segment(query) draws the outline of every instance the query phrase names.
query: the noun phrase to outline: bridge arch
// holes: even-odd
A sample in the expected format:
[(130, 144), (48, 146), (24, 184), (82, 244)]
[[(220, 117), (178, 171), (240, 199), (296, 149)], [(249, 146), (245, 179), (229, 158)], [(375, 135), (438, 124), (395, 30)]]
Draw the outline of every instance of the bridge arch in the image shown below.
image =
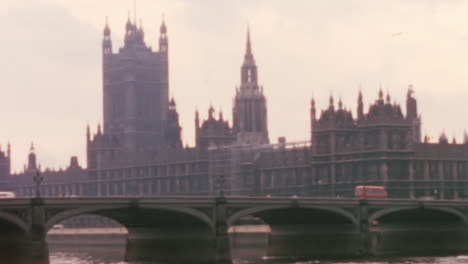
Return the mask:
[(295, 206), (293, 205), (282, 205), (280, 206), (267, 206), (255, 207), (242, 210), (230, 216), (227, 222), (228, 226), (233, 225), (236, 221), (245, 216), (258, 214), (258, 213), (270, 211), (289, 209), (294, 209), (315, 210), (319, 210), (335, 214), (345, 218), (355, 225), (357, 225), (358, 222), (355, 216), (351, 213), (343, 209), (339, 208), (310, 205)]
[(464, 214), (459, 211), (455, 209), (450, 208), (430, 207), (422, 207), (413, 206), (409, 207), (404, 207), (390, 208), (384, 209), (377, 211), (370, 216), (369, 218), (369, 222), (371, 223), (375, 221), (384, 216), (394, 213), (422, 209), (442, 212), (455, 216), (461, 220), (466, 225), (468, 225), (468, 219)]
[(0, 220), (3, 220), (17, 227), (26, 234), (27, 233), (29, 232), (29, 225), (20, 218), (12, 214), (5, 212), (1, 212), (0, 210)]
[(186, 207), (172, 207), (168, 206), (150, 205), (143, 205), (139, 207), (141, 208), (152, 209), (170, 211), (188, 215), (192, 216), (199, 220), (200, 220), (204, 223), (213, 231), (215, 230), (215, 224), (210, 217), (198, 210)]
[(114, 220), (124, 226), (126, 225), (119, 220), (105, 214), (103, 214), (107, 211), (120, 210), (126, 210), (134, 208), (137, 209), (160, 210), (191, 216), (207, 225), (211, 229), (209, 230), (214, 230), (214, 225), (210, 218), (206, 215), (199, 211), (191, 208), (181, 207), (175, 207), (152, 205), (144, 205), (135, 207), (129, 206), (124, 206), (121, 205), (117, 206), (86, 206), (81, 208), (77, 208), (63, 211), (53, 216), (47, 221), (46, 226), (46, 230), (51, 229), (54, 225), (72, 217), (81, 215), (92, 214), (104, 216)]
[[(75, 216), (90, 214), (94, 214), (99, 215), (98, 211), (113, 210), (124, 209), (128, 207), (126, 206), (90, 206), (88, 207), (78, 208), (66, 210), (55, 215), (48, 219), (46, 225), (46, 230), (47, 230), (51, 229), (54, 225), (59, 223), (65, 220)], [(120, 222), (115, 219), (113, 219), (121, 224)]]

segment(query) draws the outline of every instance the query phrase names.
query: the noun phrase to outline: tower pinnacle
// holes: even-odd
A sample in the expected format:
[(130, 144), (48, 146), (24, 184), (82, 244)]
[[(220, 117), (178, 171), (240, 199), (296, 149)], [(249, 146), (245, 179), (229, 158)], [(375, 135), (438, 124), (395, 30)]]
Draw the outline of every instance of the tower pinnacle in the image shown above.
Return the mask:
[(362, 120), (364, 118), (363, 107), (363, 99), (362, 92), (360, 89), (358, 96), (358, 100), (357, 115), (359, 120)]
[(104, 55), (108, 55), (112, 53), (112, 46), (111, 35), (111, 31), (108, 24), (108, 18), (106, 15), (105, 26), (103, 32), (103, 38), (102, 45), (103, 53)]
[(247, 27), (247, 35), (246, 50), (246, 55), (251, 55), (252, 53), (251, 46), (250, 33), (250, 29), (251, 28)]
[(247, 32), (247, 36), (246, 49), (244, 57), (244, 61), (241, 68), (241, 89), (248, 88), (258, 89), (257, 80), (257, 69), (254, 58), (252, 52), (250, 36), (250, 30), (248, 27)]
[(168, 43), (167, 32), (167, 28), (165, 22), (164, 15), (163, 13), (160, 29), (159, 48), (160, 52), (164, 52), (167, 53), (168, 49)]

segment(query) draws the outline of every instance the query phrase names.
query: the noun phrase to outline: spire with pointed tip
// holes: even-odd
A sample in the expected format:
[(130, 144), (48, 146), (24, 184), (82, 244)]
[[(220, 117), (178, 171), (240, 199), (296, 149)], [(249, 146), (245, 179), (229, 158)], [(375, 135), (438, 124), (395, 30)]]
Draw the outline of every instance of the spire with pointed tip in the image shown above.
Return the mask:
[(250, 34), (250, 29), (248, 25), (247, 30), (247, 35), (246, 50), (246, 55), (252, 55), (251, 45)]
[(316, 109), (315, 100), (313, 96), (311, 99), (311, 116), (312, 126), (316, 119)]
[(34, 153), (35, 151), (34, 143), (32, 142), (31, 141), (30, 149), (30, 153)]
[(221, 109), (220, 107), (219, 114), (219, 120), (222, 121), (223, 121), (223, 114)]
[(103, 33), (104, 36), (103, 37), (102, 45), (103, 53), (104, 55), (108, 55), (112, 53), (112, 46), (111, 35), (111, 31), (108, 25), (108, 17), (106, 17), (106, 21), (105, 26)]
[(165, 22), (164, 13), (162, 16), (162, 20), (160, 28), (160, 33), (162, 34), (166, 34), (167, 32), (167, 28)]
[(169, 109), (173, 110), (174, 108), (175, 110), (176, 105), (175, 101), (173, 97), (172, 96), (169, 104)]
[(162, 20), (160, 28), (159, 48), (159, 51), (167, 53), (168, 49), (168, 41), (167, 32), (167, 28), (165, 23), (164, 14), (162, 16)]
[(36, 158), (36, 156), (33, 141), (32, 143), (31, 141), (30, 152), (28, 156), (28, 165), (27, 167), (29, 171), (32, 171), (37, 169)]
[(329, 98), (329, 109), (330, 109), (334, 110), (334, 99), (332, 93)]
[(339, 99), (338, 106), (340, 110), (343, 108), (343, 105), (341, 97)]
[(250, 33), (250, 29), (248, 26), (247, 31), (246, 49), (243, 62), (241, 66), (240, 76), (241, 80), (239, 89), (236, 92), (233, 114), (233, 132), (238, 134), (237, 142), (241, 144), (265, 144), (269, 142), (268, 136), (267, 113), (266, 100), (263, 94), (263, 87), (258, 86), (258, 73), (257, 68), (252, 51), (252, 46)]
[(105, 26), (103, 34), (104, 32), (104, 36), (110, 36), (110, 32), (111, 34), (110, 29), (108, 23), (108, 18), (106, 15), (105, 22)]
[(133, 26), (132, 22), (131, 21), (131, 14), (130, 16), (131, 11), (129, 9), (128, 12), (128, 17), (126, 25), (126, 31), (127, 33), (132, 30)]
[(362, 120), (364, 118), (363, 105), (363, 100), (362, 91), (360, 90), (358, 95), (358, 99), (357, 114), (359, 120)]
[(257, 68), (256, 66), (254, 57), (252, 52), (250, 34), (250, 30), (248, 27), (247, 31), (246, 52), (245, 50), (244, 60), (243, 64), (241, 68), (241, 89), (244, 88), (253, 86), (254, 89), (258, 89), (257, 84)]
[(389, 104), (391, 104), (391, 98), (389, 92), (387, 91), (386, 99), (386, 103)]
[(89, 142), (91, 137), (90, 126), (88, 122), (86, 130), (86, 134), (87, 142)]
[(208, 117), (210, 120), (214, 119), (213, 115), (215, 110), (214, 109), (212, 105), (211, 104), (208, 110)]

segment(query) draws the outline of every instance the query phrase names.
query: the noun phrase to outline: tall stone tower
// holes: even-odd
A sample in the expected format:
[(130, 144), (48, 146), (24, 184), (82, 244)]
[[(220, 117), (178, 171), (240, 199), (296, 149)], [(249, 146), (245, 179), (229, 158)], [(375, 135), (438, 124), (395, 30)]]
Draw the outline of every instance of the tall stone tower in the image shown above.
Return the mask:
[(142, 26), (138, 26), (129, 19), (126, 25), (125, 31), (124, 46), (114, 53), (112, 49), (111, 32), (106, 22), (102, 46), (103, 52), (103, 104), (104, 108), (103, 115), (104, 122), (103, 127), (103, 135), (117, 137), (123, 151), (127, 152), (155, 150), (164, 145), (166, 121), (169, 104), (168, 91), (168, 47), (167, 30), (164, 20), (160, 28), (159, 51), (155, 52), (144, 42), (144, 32)]
[(267, 109), (265, 96), (263, 94), (263, 87), (258, 86), (258, 73), (251, 47), (250, 36), (249, 30), (247, 33), (247, 38), (246, 51), (244, 57), (244, 61), (241, 68), (241, 82), (240, 86), (236, 91), (236, 95), (234, 100), (233, 115), (233, 131), (237, 136), (237, 142), (240, 144), (254, 145), (259, 144), (265, 144), (269, 143), (267, 123)]

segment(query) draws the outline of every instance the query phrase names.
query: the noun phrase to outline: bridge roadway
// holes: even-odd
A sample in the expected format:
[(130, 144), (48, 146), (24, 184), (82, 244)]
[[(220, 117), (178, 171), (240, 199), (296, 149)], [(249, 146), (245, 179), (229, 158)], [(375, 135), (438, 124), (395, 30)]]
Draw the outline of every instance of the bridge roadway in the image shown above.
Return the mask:
[(170, 263), (231, 263), (228, 228), (245, 216), (256, 216), (271, 227), (267, 252), (268, 256), (310, 258), (374, 256), (385, 255), (425, 255), (429, 252), (433, 254), (459, 254), (468, 252), (468, 201), (456, 200), (438, 200), (380, 199), (366, 200), (293, 197), (178, 197), (88, 197), (0, 199), (0, 259), (0, 263), (34, 263), (48, 263), (48, 248), (45, 238), (48, 230), (56, 224), (71, 217), (87, 214), (99, 215), (113, 219), (127, 228), (126, 260), (131, 261), (149, 260)]

